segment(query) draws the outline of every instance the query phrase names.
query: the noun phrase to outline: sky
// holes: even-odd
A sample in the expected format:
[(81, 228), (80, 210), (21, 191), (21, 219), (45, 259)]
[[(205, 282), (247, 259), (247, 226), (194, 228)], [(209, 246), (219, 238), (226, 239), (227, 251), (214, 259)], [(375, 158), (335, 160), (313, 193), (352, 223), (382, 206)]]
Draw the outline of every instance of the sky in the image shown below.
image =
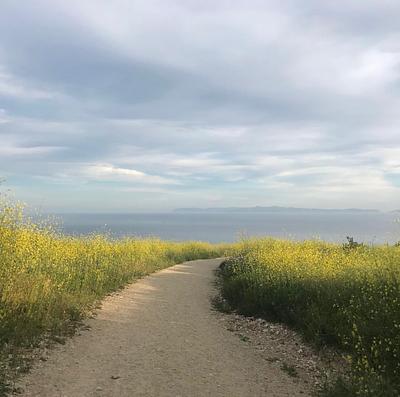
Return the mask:
[(23, 2), (0, 0), (0, 177), (6, 179), (1, 188), (29, 205), (46, 211), (67, 212), (117, 212), (168, 211), (177, 207), (211, 207), (269, 205), (328, 208), (373, 208), (391, 210), (400, 207), (400, 3), (396, 0), (297, 1), (293, 0), (184, 0), (84, 0), (28, 0)]

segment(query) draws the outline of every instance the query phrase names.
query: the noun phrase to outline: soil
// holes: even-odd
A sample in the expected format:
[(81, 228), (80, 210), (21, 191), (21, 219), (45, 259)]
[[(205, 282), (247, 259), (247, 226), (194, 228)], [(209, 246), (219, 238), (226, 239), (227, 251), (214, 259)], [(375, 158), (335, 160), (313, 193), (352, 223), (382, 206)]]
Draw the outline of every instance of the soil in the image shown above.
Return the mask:
[(36, 397), (80, 397), (183, 396), (215, 396), (244, 397), (248, 396), (291, 397), (310, 395), (315, 386), (315, 371), (312, 376), (303, 367), (318, 367), (318, 360), (307, 353), (304, 361), (295, 361), (302, 356), (303, 343), (291, 334), (280, 334), (278, 343), (272, 323), (268, 328), (263, 320), (249, 319), (233, 314), (224, 314), (212, 309), (211, 300), (217, 294), (214, 271), (222, 261), (217, 259), (187, 262), (156, 273), (131, 284), (121, 291), (106, 298), (96, 316), (86, 322), (86, 326), (73, 337), (67, 339), (47, 352), (46, 356), (36, 362), (29, 374), (20, 379), (15, 389), (20, 395)]

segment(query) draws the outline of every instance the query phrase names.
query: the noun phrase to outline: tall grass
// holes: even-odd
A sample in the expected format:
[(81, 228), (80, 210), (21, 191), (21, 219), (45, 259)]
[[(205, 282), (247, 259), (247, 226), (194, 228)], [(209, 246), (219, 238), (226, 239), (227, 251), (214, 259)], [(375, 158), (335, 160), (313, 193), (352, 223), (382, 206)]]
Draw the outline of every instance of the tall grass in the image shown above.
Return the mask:
[(381, 246), (373, 247), (351, 244), (344, 246), (313, 241), (297, 242), (269, 239), (244, 241), (240, 244), (223, 270), (223, 293), (230, 303), (245, 314), (260, 315), (271, 320), (284, 322), (301, 331), (307, 339), (319, 344), (329, 344), (338, 347), (348, 354), (352, 370), (350, 384), (337, 384), (337, 389), (329, 391), (331, 396), (362, 396), (387, 397), (400, 395), (400, 247)]
[(114, 240), (100, 235), (78, 238), (59, 235), (49, 226), (39, 226), (24, 216), (21, 207), (4, 201), (0, 206), (0, 349), (4, 344), (29, 345), (45, 333), (61, 330), (69, 321), (79, 319), (86, 315), (96, 302), (110, 292), (114, 291), (137, 278), (179, 262), (195, 259), (217, 257), (224, 254), (224, 246), (193, 242), (181, 243), (166, 242), (154, 239), (141, 240), (135, 239)]

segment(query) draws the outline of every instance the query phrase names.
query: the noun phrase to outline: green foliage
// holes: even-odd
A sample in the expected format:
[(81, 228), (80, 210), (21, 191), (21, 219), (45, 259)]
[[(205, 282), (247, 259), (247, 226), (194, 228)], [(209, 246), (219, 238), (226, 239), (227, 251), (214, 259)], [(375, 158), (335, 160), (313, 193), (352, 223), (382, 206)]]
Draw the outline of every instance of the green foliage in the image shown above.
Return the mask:
[(0, 347), (6, 343), (16, 345), (29, 345), (46, 332), (59, 331), (70, 321), (81, 319), (93, 308), (94, 304), (107, 294), (142, 276), (177, 263), (195, 259), (218, 257), (224, 254), (226, 246), (195, 242), (176, 243), (150, 239), (145, 240), (133, 239), (113, 240), (101, 235), (78, 238), (59, 235), (48, 226), (39, 226), (25, 217), (20, 206), (4, 202), (0, 206)]
[(288, 365), (287, 363), (283, 363), (281, 367), (281, 369), (289, 375), (289, 376), (294, 377), (298, 377), (298, 374), (296, 368), (292, 365)]
[(350, 396), (398, 396), (400, 388), (400, 253), (397, 247), (383, 246), (371, 247), (356, 243), (351, 239), (346, 247), (314, 241), (296, 242), (265, 239), (245, 241), (241, 244), (221, 271), (223, 278), (222, 289), (224, 298), (234, 307), (246, 314), (262, 316), (270, 320), (284, 322), (301, 331), (307, 339), (317, 344), (328, 344), (339, 347), (347, 354), (352, 367), (351, 384), (346, 386)]
[(347, 239), (347, 243), (343, 244), (343, 249), (346, 250), (350, 250), (359, 248), (365, 246), (361, 243), (359, 243), (353, 240), (355, 239), (352, 237), (347, 236), (346, 239)]

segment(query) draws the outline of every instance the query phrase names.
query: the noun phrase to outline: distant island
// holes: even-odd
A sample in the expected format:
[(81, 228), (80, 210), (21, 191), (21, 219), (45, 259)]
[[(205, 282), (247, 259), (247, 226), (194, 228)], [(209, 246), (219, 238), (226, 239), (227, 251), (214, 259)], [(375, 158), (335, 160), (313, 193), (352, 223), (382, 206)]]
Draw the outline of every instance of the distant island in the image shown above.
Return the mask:
[(306, 208), (289, 207), (271, 206), (266, 207), (262, 206), (255, 206), (253, 207), (221, 207), (199, 208), (178, 208), (174, 210), (174, 212), (185, 213), (205, 213), (203, 212), (212, 213), (239, 213), (247, 212), (245, 213), (276, 212), (300, 212), (304, 213), (315, 212), (321, 213), (322, 212), (349, 212), (372, 213), (378, 213), (381, 211), (374, 209), (360, 209), (356, 208), (338, 209), (328, 209)]

